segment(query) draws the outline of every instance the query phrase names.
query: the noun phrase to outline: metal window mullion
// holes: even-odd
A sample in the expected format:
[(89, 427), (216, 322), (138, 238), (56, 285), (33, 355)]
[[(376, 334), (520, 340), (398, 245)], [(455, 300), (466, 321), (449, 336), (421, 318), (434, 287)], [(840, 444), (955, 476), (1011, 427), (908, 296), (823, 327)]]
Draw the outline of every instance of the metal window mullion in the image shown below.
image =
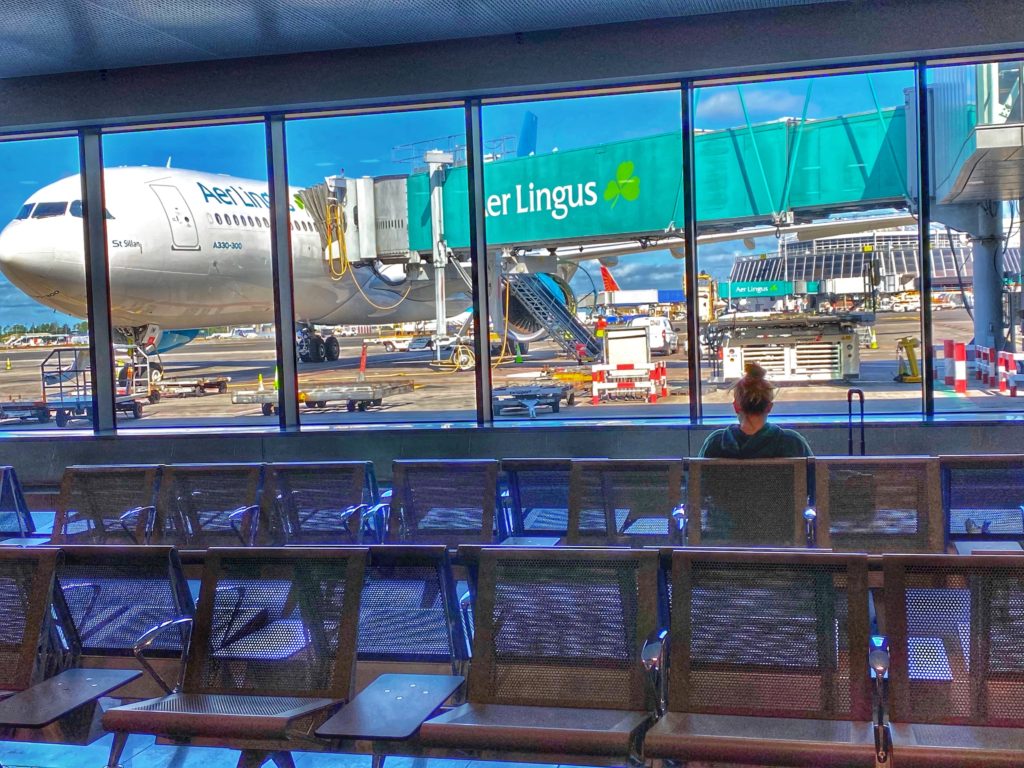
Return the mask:
[(934, 361), (931, 295), (932, 291), (932, 277), (930, 239), (930, 191), (931, 187), (930, 148), (928, 137), (929, 114), (926, 76), (928, 68), (922, 61), (915, 64), (917, 106), (918, 146), (918, 247), (920, 266), (921, 293), (922, 383), (922, 402), (923, 416), (927, 419), (934, 417)]
[(268, 116), (266, 120), (267, 170), (271, 209), (271, 251), (276, 339), (279, 426), (283, 430), (295, 430), (299, 428), (297, 382), (296, 329), (289, 208), (290, 192), (288, 187), (284, 118), (280, 116)]
[(476, 398), (477, 420), (481, 426), (493, 424), (491, 393), (490, 326), (489, 322), (490, 292), (489, 274), (491, 267), (487, 250), (483, 198), (484, 193), (483, 170), (483, 143), (481, 117), (481, 103), (478, 98), (467, 101), (465, 108), (466, 128), (466, 150), (468, 190), (468, 212), (473, 304), (473, 322), (476, 345)]
[(684, 265), (685, 272), (687, 343), (689, 414), (691, 422), (698, 422), (702, 416), (701, 387), (699, 305), (697, 277), (698, 273), (697, 254), (697, 231), (695, 187), (695, 151), (693, 121), (694, 114), (691, 83), (684, 81), (681, 85), (681, 119), (683, 210), (686, 259)]
[(99, 130), (90, 128), (79, 131), (80, 172), (82, 188), (87, 319), (89, 331), (91, 389), (93, 428), (97, 434), (112, 434), (116, 432), (114, 397), (113, 345), (112, 330), (103, 177), (102, 136)]

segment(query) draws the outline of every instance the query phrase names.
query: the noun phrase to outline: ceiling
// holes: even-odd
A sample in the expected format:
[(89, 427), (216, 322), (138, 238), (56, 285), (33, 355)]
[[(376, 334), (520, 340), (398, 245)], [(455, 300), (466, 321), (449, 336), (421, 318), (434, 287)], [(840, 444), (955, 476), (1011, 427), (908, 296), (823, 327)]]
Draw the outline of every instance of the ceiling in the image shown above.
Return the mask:
[(11, 2), (0, 4), (0, 78), (171, 63), (422, 42), (726, 12), (754, 13), (771, 8), (845, 1), (837, 0), (219, 0), (35, 0), (25, 3)]

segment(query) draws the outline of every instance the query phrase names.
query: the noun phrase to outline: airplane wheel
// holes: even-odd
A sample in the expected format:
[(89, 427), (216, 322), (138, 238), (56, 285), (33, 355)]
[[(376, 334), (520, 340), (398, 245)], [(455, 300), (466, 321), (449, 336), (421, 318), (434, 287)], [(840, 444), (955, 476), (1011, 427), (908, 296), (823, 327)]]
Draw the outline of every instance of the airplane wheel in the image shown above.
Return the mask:
[(321, 363), (325, 361), (326, 357), (326, 346), (324, 340), (319, 337), (314, 337), (310, 343), (310, 350), (311, 362), (316, 363)]
[(325, 347), (326, 361), (335, 361), (339, 359), (340, 355), (340, 344), (337, 338), (332, 335), (327, 337), (324, 341)]

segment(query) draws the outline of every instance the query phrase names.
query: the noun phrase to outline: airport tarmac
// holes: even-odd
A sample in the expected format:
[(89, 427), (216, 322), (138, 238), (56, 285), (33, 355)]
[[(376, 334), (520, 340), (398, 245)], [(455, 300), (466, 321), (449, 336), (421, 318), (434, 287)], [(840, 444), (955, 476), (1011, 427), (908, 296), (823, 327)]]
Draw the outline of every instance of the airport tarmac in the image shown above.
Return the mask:
[[(277, 417), (263, 415), (260, 404), (231, 404), (231, 392), (257, 390), (261, 375), (265, 391), (273, 392), (275, 378), (274, 345), (270, 338), (200, 340), (160, 356), (165, 379), (228, 376), (228, 391), (196, 397), (162, 398), (156, 404), (143, 400), (142, 419), (119, 413), (119, 427), (128, 429), (153, 427), (274, 424)], [(348, 412), (343, 401), (325, 408), (300, 407), (302, 424), (399, 423), (475, 420), (474, 372), (441, 371), (431, 367), (432, 351), (385, 352), (381, 346), (369, 346), (365, 377), (368, 382), (413, 382), (413, 390), (385, 397), (380, 405), (361, 412)], [(920, 411), (921, 385), (895, 383), (897, 339), (921, 334), (916, 314), (879, 313), (876, 328), (878, 349), (861, 349), (861, 378), (847, 383), (780, 385), (775, 414), (823, 415), (847, 413), (847, 387), (854, 386), (865, 391), (868, 414), (912, 414)], [(671, 394), (652, 405), (638, 400), (613, 400), (591, 406), (589, 382), (580, 386), (573, 407), (564, 407), (554, 416), (543, 406), (537, 412), (538, 419), (687, 417), (688, 413), (688, 375), (685, 355), (682, 351), (666, 358)], [(44, 348), (0, 350), (0, 401), (39, 399), (41, 391), (40, 364), (50, 350)], [(510, 357), (492, 370), (494, 385), (518, 384), (547, 368), (577, 369), (588, 379), (589, 368), (565, 359), (551, 342), (532, 343), (521, 363)], [(319, 365), (299, 363), (299, 386), (301, 390), (356, 382), (363, 340), (343, 337), (340, 360)], [(957, 395), (942, 385), (936, 388), (936, 411), (963, 412), (1024, 408), (1024, 399), (1009, 399), (983, 387), (971, 377), (967, 396)], [(933, 314), (935, 344), (945, 338), (970, 339), (971, 323), (964, 310), (946, 310)], [(729, 390), (705, 383), (703, 395), (705, 415), (732, 415)], [(55, 429), (55, 425), (8, 419), (0, 428)], [(529, 417), (525, 410), (509, 409), (501, 418), (520, 419)], [(73, 420), (68, 426), (89, 427), (86, 420)], [(705, 368), (705, 379), (710, 378), (710, 368)]]

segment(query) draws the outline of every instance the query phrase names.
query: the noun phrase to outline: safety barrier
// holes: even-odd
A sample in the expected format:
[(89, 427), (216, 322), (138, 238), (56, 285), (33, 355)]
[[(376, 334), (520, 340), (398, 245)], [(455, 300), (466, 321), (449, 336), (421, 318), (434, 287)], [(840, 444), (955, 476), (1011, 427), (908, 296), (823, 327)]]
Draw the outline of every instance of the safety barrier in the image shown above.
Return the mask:
[[(943, 341), (943, 356), (944, 362), (943, 383), (953, 387), (955, 393), (966, 394), (967, 390), (967, 344), (948, 339)], [(934, 374), (936, 381), (939, 377), (939, 366), (935, 365)]]
[(648, 403), (656, 403), (659, 396), (666, 397), (668, 393), (667, 365), (663, 362), (650, 363), (604, 364), (592, 365), (592, 404), (597, 405), (602, 398), (616, 394), (625, 394), (644, 395)]

